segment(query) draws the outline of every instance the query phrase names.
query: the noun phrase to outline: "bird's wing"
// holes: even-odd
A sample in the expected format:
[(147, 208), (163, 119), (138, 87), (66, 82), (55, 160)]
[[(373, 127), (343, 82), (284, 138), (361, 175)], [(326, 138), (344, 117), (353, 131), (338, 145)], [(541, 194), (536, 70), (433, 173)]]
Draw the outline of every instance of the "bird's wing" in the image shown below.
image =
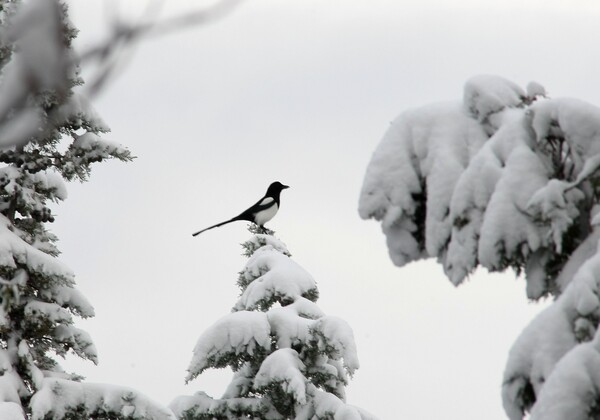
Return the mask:
[(264, 197), (256, 203), (253, 207), (256, 211), (261, 211), (267, 209), (271, 207), (275, 201), (274, 198), (270, 197)]
[(258, 213), (265, 210), (270, 208), (276, 204), (275, 200), (271, 197), (263, 197), (256, 203), (252, 206), (247, 209), (239, 215), (234, 218), (240, 220), (246, 220), (254, 223), (254, 216)]

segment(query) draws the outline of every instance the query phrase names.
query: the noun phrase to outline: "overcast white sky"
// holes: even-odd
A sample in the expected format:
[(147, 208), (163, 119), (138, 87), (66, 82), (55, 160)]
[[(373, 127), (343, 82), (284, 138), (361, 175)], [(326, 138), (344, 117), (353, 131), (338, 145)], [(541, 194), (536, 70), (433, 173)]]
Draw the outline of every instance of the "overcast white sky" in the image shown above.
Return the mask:
[[(454, 289), (434, 261), (412, 264), (400, 269), (391, 265), (379, 225), (358, 219), (356, 207), (365, 167), (390, 121), (403, 110), (433, 102), (460, 99), (465, 80), (479, 73), (499, 74), (524, 86), (532, 79), (544, 84), (551, 97), (572, 96), (600, 105), (598, 48), (600, 7), (595, 0), (541, 1), (254, 0), (245, 2), (227, 18), (207, 26), (148, 41), (137, 49), (120, 76), (96, 102), (96, 107), (113, 131), (107, 138), (127, 145), (139, 159), (129, 164), (114, 162), (96, 167), (89, 184), (69, 186), (70, 199), (56, 208), (55, 232), (61, 240), (62, 260), (76, 272), (80, 289), (96, 307), (97, 317), (77, 324), (92, 334), (100, 354), (100, 366), (69, 360), (66, 366), (94, 381), (130, 385), (166, 404), (176, 396), (203, 390), (218, 398), (229, 379), (229, 373), (206, 373), (185, 387), (183, 380), (198, 335), (230, 310), (238, 295), (235, 280), (245, 261), (239, 245), (250, 235), (241, 221), (193, 238), (191, 232), (235, 215), (258, 199), (271, 181), (278, 180), (292, 187), (283, 192), (281, 212), (269, 225), (290, 248), (296, 261), (315, 276), (321, 293), (319, 304), (326, 313), (344, 318), (354, 329), (361, 365), (348, 389), (348, 401), (386, 419), (504, 419), (499, 389), (508, 350), (522, 329), (542, 306), (526, 303), (523, 281), (509, 273), (494, 276), (480, 271), (467, 284)], [(112, 9), (127, 17), (140, 16), (144, 1), (110, 2), (107, 9), (100, 0), (71, 0), (72, 19), (79, 28), (81, 48), (101, 38)], [(167, 1), (164, 15), (203, 4), (197, 1)]]

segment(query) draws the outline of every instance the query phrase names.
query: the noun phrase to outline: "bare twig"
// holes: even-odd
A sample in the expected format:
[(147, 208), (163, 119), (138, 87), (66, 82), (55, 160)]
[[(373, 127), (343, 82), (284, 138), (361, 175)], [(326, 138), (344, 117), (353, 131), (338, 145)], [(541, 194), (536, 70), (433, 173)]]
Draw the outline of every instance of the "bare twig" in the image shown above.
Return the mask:
[(79, 56), (79, 61), (82, 65), (95, 60), (99, 62), (100, 71), (88, 81), (86, 95), (93, 96), (103, 89), (107, 82), (117, 71), (117, 67), (123, 63), (123, 55), (134, 47), (144, 37), (162, 36), (185, 29), (214, 22), (228, 15), (240, 4), (242, 0), (221, 0), (211, 7), (187, 13), (161, 21), (155, 20), (163, 4), (163, 0), (157, 0), (149, 3), (144, 16), (144, 22), (135, 24), (121, 22), (120, 18), (115, 18), (112, 32), (107, 40), (89, 49)]
[(151, 0), (138, 23), (125, 23), (115, 13), (111, 32), (106, 40), (75, 56), (61, 40), (64, 35), (59, 1), (40, 0), (25, 5), (7, 27), (0, 29), (0, 45), (19, 45), (17, 55), (12, 60), (10, 68), (3, 69), (3, 78), (0, 83), (0, 149), (29, 142), (40, 132), (45, 132), (52, 124), (58, 108), (43, 111), (28, 104), (29, 98), (43, 92), (54, 92), (60, 98), (66, 98), (66, 89), (70, 86), (74, 67), (95, 67), (83, 93), (90, 99), (103, 90), (124, 64), (127, 58), (131, 58), (133, 50), (142, 40), (213, 22), (227, 16), (242, 0), (221, 0), (212, 6), (163, 20), (157, 19), (165, 0)]

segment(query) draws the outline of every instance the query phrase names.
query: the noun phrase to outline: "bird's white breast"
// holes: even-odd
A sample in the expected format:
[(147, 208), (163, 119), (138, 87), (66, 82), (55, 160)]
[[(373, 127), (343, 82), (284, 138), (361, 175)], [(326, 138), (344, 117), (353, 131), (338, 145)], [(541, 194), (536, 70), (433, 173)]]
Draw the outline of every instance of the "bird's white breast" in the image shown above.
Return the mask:
[[(278, 210), (278, 204), (273, 204), (272, 206), (264, 210), (257, 212), (255, 216), (255, 222), (259, 225), (263, 225), (270, 220), (275, 216)], [(260, 202), (261, 206), (267, 204), (274, 201), (272, 197), (267, 197)]]

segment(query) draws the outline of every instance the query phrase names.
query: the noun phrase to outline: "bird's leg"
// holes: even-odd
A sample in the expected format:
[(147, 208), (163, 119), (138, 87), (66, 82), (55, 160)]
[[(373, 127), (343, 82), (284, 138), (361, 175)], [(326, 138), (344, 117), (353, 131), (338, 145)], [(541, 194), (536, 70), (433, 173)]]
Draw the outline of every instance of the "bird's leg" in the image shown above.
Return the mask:
[(256, 225), (257, 228), (256, 229), (257, 233), (267, 235), (273, 236), (275, 232), (272, 230), (263, 226), (264, 225)]

